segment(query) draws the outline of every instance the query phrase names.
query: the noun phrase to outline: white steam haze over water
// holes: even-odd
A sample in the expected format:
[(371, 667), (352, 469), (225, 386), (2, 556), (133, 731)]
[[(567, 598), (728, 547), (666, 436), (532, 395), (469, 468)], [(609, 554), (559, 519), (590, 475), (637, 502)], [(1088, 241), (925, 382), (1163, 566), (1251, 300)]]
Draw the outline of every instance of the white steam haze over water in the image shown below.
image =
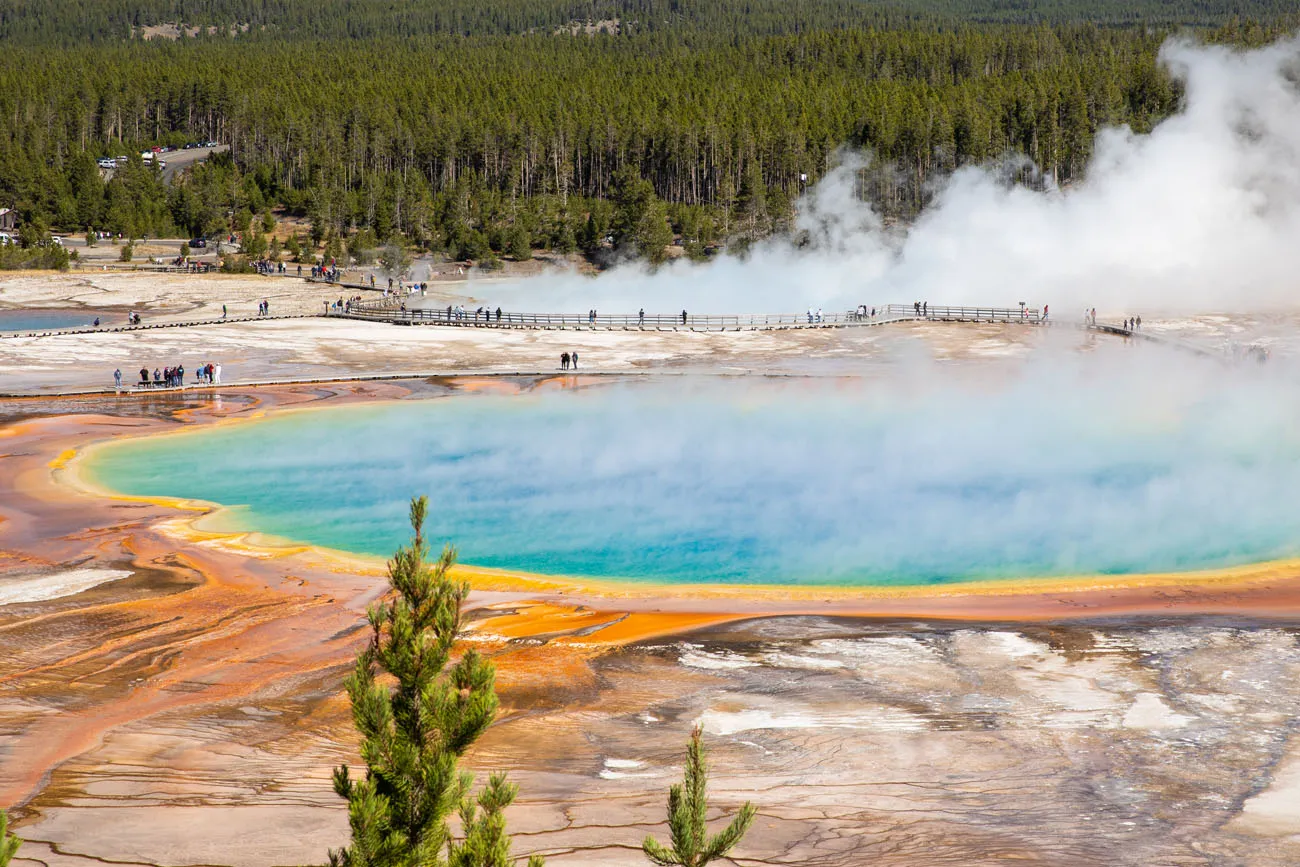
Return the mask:
[(1157, 348), (1148, 351), (1107, 341), (1108, 352), (1072, 353), (1047, 345), (1025, 360), (965, 371), (917, 359), (895, 365), (892, 377), (852, 379), (651, 379), (584, 389), (512, 395), (473, 395), (280, 415), (242, 425), (202, 428), (179, 436), (125, 441), (97, 451), (85, 472), (105, 486), (137, 495), (193, 498), (235, 506), (232, 529), (256, 529), (282, 537), (383, 556), (402, 542), (407, 497), (430, 493), (429, 538), (456, 542), (466, 563), (539, 573), (694, 583), (930, 584), (1043, 575), (1129, 574), (1228, 565), (1300, 554), (1300, 401), (1286, 365), (1233, 366)]
[(1021, 300), (1064, 313), (1095, 306), (1101, 311), (1254, 311), (1290, 306), (1296, 301), (1300, 251), (1300, 38), (1294, 37), (1262, 49), (1242, 51), (1175, 40), (1164, 45), (1159, 59), (1186, 88), (1183, 109), (1142, 136), (1124, 127), (1101, 130), (1084, 182), (1042, 193), (1007, 185), (995, 168), (964, 167), (945, 180), (930, 207), (904, 234), (885, 232), (878, 216), (854, 195), (854, 158), (829, 174), (799, 202), (798, 225), (814, 242), (797, 250), (785, 239), (759, 245), (744, 259), (725, 256), (702, 266), (681, 261), (652, 273), (638, 264), (618, 267), (594, 280), (567, 273), (491, 289), (492, 301), (532, 309), (674, 312), (686, 307), (692, 313), (797, 312), (811, 306), (840, 311), (860, 304), (908, 303), (919, 298), (937, 304), (1012, 305)]

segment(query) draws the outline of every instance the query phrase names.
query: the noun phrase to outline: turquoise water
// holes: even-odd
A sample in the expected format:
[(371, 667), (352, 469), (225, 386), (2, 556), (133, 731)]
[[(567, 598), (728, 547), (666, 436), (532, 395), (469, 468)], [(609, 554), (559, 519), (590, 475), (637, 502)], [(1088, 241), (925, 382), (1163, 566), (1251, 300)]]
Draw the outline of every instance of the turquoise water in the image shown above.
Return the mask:
[(90, 327), (98, 314), (102, 325), (108, 321), (108, 316), (104, 314), (87, 313), (82, 311), (59, 309), (28, 309), (9, 308), (0, 310), (0, 332), (45, 331)]
[(410, 495), (431, 495), (430, 537), (456, 542), (466, 563), (541, 573), (676, 582), (919, 584), (1025, 576), (1147, 572), (1217, 566), (1296, 554), (1300, 537), (1300, 412), (1269, 385), (1208, 388), (1202, 379), (1160, 376), (1117, 381), (1081, 365), (995, 385), (925, 380), (888, 384), (639, 383), (524, 396), (473, 395), (296, 413), (157, 439), (123, 442), (100, 451), (88, 471), (101, 484), (131, 494), (203, 499), (235, 507), (230, 517), (239, 527), (360, 553), (387, 555), (407, 536), (403, 518)]

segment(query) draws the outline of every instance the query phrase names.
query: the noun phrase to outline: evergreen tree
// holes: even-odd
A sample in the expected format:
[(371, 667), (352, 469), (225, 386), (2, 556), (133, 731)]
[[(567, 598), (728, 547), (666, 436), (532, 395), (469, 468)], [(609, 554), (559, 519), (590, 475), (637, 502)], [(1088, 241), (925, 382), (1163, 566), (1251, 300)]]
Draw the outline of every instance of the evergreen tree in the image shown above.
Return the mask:
[(673, 243), (673, 233), (668, 221), (666, 206), (661, 201), (655, 200), (650, 202), (636, 227), (635, 244), (638, 254), (654, 265), (660, 265), (666, 258), (666, 247)]
[(8, 828), (8, 817), (6, 811), (0, 810), (0, 867), (8, 867), (11, 860), (16, 854), (23, 841), (19, 838), (9, 833)]
[(702, 741), (702, 728), (698, 726), (693, 730), (689, 746), (683, 784), (671, 785), (668, 802), (668, 819), (671, 838), (671, 848), (663, 846), (652, 836), (647, 836), (643, 842), (643, 852), (650, 861), (660, 867), (701, 867), (726, 856), (742, 838), (755, 818), (755, 807), (747, 801), (729, 825), (717, 835), (709, 837), (706, 823), (708, 766)]
[(510, 232), (505, 252), (512, 258), (521, 262), (531, 260), (532, 256), (531, 241), (526, 230), (521, 226), (515, 226)]
[[(505, 867), (511, 863), (503, 813), (516, 794), (499, 774), (491, 778), (474, 805), (468, 798), (473, 776), (459, 768), (459, 759), (492, 722), (497, 708), (493, 666), (471, 647), (455, 662), (451, 661), (453, 647), (461, 626), (461, 609), (470, 587), (448, 576), (456, 555), (448, 546), (433, 566), (428, 563), (429, 545), (422, 532), (429, 500), (422, 496), (412, 500), (409, 513), (413, 534), (412, 543), (399, 549), (389, 563), (389, 582), (395, 598), (372, 606), (367, 613), (372, 635), (345, 686), (352, 703), (354, 723), (362, 737), (360, 754), (367, 767), (364, 779), (355, 779), (345, 764), (334, 771), (334, 789), (348, 801), (352, 845), (329, 853), (331, 867)], [(446, 819), (459, 810), (463, 821), (464, 840), (452, 840)], [(529, 867), (541, 867), (541, 858), (533, 858)]]

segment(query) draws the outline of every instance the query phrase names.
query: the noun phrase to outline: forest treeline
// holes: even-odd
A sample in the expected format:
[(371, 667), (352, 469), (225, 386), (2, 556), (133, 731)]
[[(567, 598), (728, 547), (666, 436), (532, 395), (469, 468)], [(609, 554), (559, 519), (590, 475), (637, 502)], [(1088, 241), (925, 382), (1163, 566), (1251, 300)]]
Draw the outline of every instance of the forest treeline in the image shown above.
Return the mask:
[(202, 39), (250, 41), (297, 39), (398, 39), (435, 35), (478, 36), (557, 32), (585, 22), (616, 22), (620, 34), (681, 31), (721, 35), (777, 35), (846, 28), (895, 28), (912, 25), (955, 26), (964, 23), (1045, 24), (1087, 23), (1117, 25), (1216, 27), (1230, 19), (1273, 20), (1297, 12), (1292, 0), (876, 0), (593, 0), (221, 0), (8, 0), (0, 5), (0, 41), (51, 44), (105, 43), (140, 37), (146, 28), (175, 23)]
[[(869, 150), (877, 167), (863, 175), (863, 193), (889, 214), (908, 216), (924, 205), (934, 175), (1022, 153), (1059, 185), (1077, 180), (1085, 168), (1098, 127), (1125, 123), (1142, 132), (1176, 109), (1181, 94), (1155, 60), (1165, 30), (1085, 25), (852, 28), (769, 35), (690, 30), (572, 36), (547, 34), (458, 38), (132, 41), (65, 47), (7, 44), (0, 61), (0, 206), (15, 205), (24, 219), (68, 231), (106, 229), (126, 235), (196, 235), (243, 228), (273, 205), (310, 218), (318, 243), (363, 229), (380, 242), (397, 236), (465, 258), (533, 247), (588, 250), (648, 233), (658, 238), (665, 219), (695, 255), (717, 240), (750, 239), (787, 227), (793, 201), (832, 166), (842, 147)], [(137, 158), (140, 148), (200, 139), (229, 143), (232, 155), (187, 172), (170, 185)], [(1285, 29), (1281, 19), (1268, 26), (1228, 24), (1209, 35), (1221, 41), (1259, 43)], [(96, 157), (137, 154), (106, 183)], [(259, 8), (296, 8), (297, 3), (258, 3)]]

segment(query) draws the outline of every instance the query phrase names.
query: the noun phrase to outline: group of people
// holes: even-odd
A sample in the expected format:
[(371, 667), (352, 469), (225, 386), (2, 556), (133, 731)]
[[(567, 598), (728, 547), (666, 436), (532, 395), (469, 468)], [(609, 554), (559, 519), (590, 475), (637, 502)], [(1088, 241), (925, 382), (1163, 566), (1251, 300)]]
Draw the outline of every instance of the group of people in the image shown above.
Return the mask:
[[(264, 276), (281, 275), (286, 272), (286, 267), (283, 262), (279, 262), (267, 260), (260, 260), (254, 263), (254, 267), (257, 272)], [(299, 267), (299, 276), (301, 271)]]
[(326, 316), (332, 312), (337, 313), (346, 313), (350, 312), (352, 304), (359, 302), (363, 299), (358, 295), (347, 299), (339, 298), (335, 302), (324, 301)]
[(1129, 331), (1140, 330), (1142, 322), (1140, 315), (1126, 319), (1123, 326)]
[(171, 263), (171, 267), (180, 269), (190, 274), (201, 273), (208, 273), (215, 270), (216, 266), (211, 263), (191, 260), (186, 257), (178, 256)]
[(578, 353), (575, 351), (566, 351), (561, 353), (561, 369), (565, 370), (578, 368)]
[[(388, 278), (388, 287), (383, 290), (383, 296), (387, 297), (391, 294), (402, 294), (413, 295), (419, 293), (423, 298), (427, 293), (427, 282), (413, 282), (408, 289), (404, 283), (400, 280), (396, 282), (396, 289), (394, 289), (394, 279)], [(374, 274), (369, 277), (371, 288), (375, 288)]]
[[(474, 323), (481, 321), (490, 323), (494, 320), (498, 323), (502, 320), (503, 312), (499, 305), (494, 311), (485, 306), (480, 306), (472, 314)], [(462, 321), (470, 318), (471, 314), (463, 305), (449, 305), (444, 312), (448, 321)]]
[(866, 304), (861, 304), (856, 308), (855, 315), (860, 319), (875, 318), (877, 314), (877, 310), (874, 306), (869, 308)]
[(137, 325), (141, 324), (141, 318), (139, 314), (134, 311), (128, 311), (128, 325)]
[[(323, 279), (330, 282), (335, 282), (339, 280), (341, 273), (339, 268), (335, 265), (326, 266), (322, 264), (313, 266), (311, 270), (311, 275), (312, 279)], [(299, 276), (301, 276), (301, 268), (299, 265)], [(373, 286), (373, 277), (372, 279), (372, 288)]]
[[(141, 368), (139, 372), (140, 379), (138, 385), (142, 387), (178, 387), (184, 385), (185, 367), (179, 365), (153, 369), (152, 374), (147, 368)], [(204, 363), (195, 372), (195, 383), (221, 384), (221, 365), (217, 363)], [(114, 374), (115, 389), (120, 391), (123, 386), (123, 375), (121, 369), (115, 369)]]
[(824, 322), (824, 316), (821, 308), (818, 308), (815, 312), (810, 306), (807, 311), (807, 319), (808, 323), (819, 323)]
[(269, 300), (264, 299), (264, 300), (258, 303), (258, 317), (269, 316)]

